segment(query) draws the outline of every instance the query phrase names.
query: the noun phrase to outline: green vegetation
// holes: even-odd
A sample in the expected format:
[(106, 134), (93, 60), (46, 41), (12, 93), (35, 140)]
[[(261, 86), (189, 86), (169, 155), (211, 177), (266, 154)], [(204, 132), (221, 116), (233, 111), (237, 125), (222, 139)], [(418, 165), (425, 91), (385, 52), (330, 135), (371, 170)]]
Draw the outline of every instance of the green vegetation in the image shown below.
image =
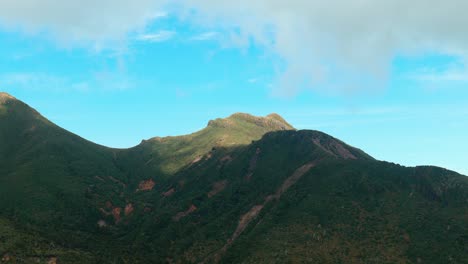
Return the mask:
[(468, 178), (457, 173), (434, 167), (409, 168), (376, 160), (360, 150), (318, 131), (296, 131), (276, 113), (262, 118), (244, 114), (235, 114), (227, 118), (210, 121), (205, 129), (186, 136), (149, 139), (130, 149), (111, 149), (91, 143), (56, 126), (25, 104), (5, 94), (0, 94), (0, 243), (0, 257), (9, 257), (7, 263), (47, 262), (54, 258), (63, 263), (324, 263), (466, 263), (468, 256)]
[[(54, 241), (43, 238), (40, 234), (28, 232), (17, 228), (11, 221), (1, 218), (0, 219), (0, 252), (4, 253), (0, 257), (0, 262), (31, 263), (47, 263), (56, 258), (65, 263), (86, 263), (93, 262), (95, 258), (89, 253), (75, 249), (66, 249), (55, 243)], [(10, 259), (10, 261), (5, 260)]]
[(121, 164), (129, 164), (128, 159), (143, 158), (144, 164), (141, 166), (132, 163), (132, 167), (151, 167), (151, 172), (157, 171), (162, 174), (170, 176), (189, 164), (202, 158), (214, 148), (231, 148), (250, 144), (254, 140), (259, 140), (266, 132), (281, 130), (291, 130), (294, 128), (275, 113), (264, 118), (256, 117), (247, 114), (237, 113), (225, 119), (218, 119), (210, 121), (205, 129), (189, 135), (174, 137), (167, 137), (163, 138), (157, 137), (144, 142), (133, 149), (124, 151), (119, 154)]

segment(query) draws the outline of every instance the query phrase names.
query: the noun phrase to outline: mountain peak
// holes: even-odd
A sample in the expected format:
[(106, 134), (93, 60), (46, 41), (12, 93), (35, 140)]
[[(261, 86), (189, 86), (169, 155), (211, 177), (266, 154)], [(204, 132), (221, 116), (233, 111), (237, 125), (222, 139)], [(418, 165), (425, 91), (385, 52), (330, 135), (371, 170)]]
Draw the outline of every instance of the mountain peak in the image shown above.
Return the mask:
[(8, 117), (15, 122), (24, 122), (24, 125), (31, 125), (30, 122), (34, 122), (39, 121), (49, 125), (53, 124), (49, 121), (33, 108), (28, 105), (27, 104), (5, 92), (0, 92), (0, 117), (4, 118)]
[(287, 123), (287, 122), (283, 117), (276, 113), (272, 113), (268, 115), (267, 114), (266, 118), (273, 119), (278, 121), (289, 125), (289, 123)]
[(2, 104), (8, 101), (14, 100), (18, 100), (16, 98), (5, 92), (0, 92), (0, 103)]
[(250, 114), (238, 112), (233, 114), (226, 118), (220, 118), (213, 120), (209, 120), (208, 126), (213, 127), (223, 127), (225, 128), (230, 127), (241, 126), (245, 124), (255, 125), (259, 127), (266, 128), (271, 131), (278, 130), (293, 130), (294, 128), (279, 115), (274, 113), (268, 115), (264, 117), (255, 116)]

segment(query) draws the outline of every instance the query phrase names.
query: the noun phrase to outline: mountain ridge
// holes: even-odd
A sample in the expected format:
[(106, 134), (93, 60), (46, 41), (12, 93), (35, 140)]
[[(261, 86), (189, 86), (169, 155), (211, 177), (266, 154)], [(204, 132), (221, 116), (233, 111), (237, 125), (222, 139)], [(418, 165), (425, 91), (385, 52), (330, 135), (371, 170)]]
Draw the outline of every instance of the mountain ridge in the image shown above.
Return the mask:
[(241, 263), (274, 263), (297, 262), (332, 263), (340, 262), (359, 263), (375, 263), (462, 262), (467, 256), (468, 178), (457, 173), (437, 167), (407, 167), (376, 160), (364, 152), (320, 131), (296, 130), (276, 113), (261, 118), (238, 112), (226, 118), (212, 120), (204, 129), (188, 135), (147, 140), (130, 149), (113, 149), (92, 143), (51, 123), (26, 104), (16, 100), (4, 115), (0, 114), (0, 207), (0, 247), (0, 256), (19, 262), (46, 262), (54, 259), (63, 263)]

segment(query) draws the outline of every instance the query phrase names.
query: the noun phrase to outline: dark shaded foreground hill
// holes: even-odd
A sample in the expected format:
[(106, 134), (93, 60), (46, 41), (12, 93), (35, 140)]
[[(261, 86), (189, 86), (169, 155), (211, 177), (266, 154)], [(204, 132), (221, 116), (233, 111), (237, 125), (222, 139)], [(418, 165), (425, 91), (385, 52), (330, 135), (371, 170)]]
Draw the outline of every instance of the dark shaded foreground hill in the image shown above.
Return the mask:
[(376, 160), (365, 153), (321, 132), (305, 130), (297, 131), (277, 114), (261, 117), (237, 113), (227, 118), (210, 121), (205, 129), (187, 136), (150, 139), (131, 149), (112, 149), (94, 144), (56, 126), (25, 104), (6, 94), (0, 94), (0, 234), (0, 256), (7, 262), (57, 261), (61, 263), (367, 263), (468, 263), (468, 178), (454, 172), (434, 167), (410, 168)]

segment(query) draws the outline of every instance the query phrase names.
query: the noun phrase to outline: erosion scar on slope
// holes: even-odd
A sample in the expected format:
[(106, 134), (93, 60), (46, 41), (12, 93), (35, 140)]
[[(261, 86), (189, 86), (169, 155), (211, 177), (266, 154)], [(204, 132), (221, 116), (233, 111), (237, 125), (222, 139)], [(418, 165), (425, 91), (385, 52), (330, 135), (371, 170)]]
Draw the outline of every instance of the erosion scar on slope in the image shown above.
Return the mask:
[[(247, 227), (260, 213), (267, 203), (274, 199), (279, 200), (279, 198), (305, 174), (312, 168), (316, 165), (316, 162), (310, 162), (300, 167), (290, 176), (285, 180), (275, 193), (275, 194), (267, 196), (262, 204), (253, 206), (246, 214), (242, 215), (240, 219), (237, 227), (231, 237), (223, 247), (213, 256), (214, 262), (219, 262), (222, 256), (227, 250), (242, 233)], [(209, 260), (205, 260), (203, 263), (207, 262)]]

